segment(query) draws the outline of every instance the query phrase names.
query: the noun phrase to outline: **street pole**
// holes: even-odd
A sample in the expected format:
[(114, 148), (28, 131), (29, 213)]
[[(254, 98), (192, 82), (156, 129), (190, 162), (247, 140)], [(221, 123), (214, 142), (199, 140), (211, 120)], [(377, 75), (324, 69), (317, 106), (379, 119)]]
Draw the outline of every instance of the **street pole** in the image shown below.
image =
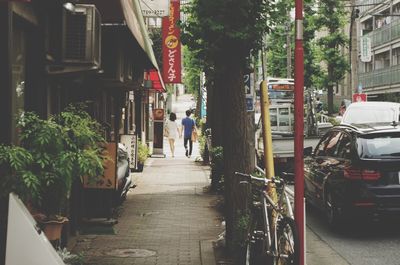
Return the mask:
[(286, 40), (287, 58), (287, 77), (289, 80), (292, 76), (292, 62), (291, 60), (292, 56), (291, 49), (290, 26), (290, 13), (288, 9), (287, 13), (287, 17), (288, 21), (286, 23)]
[(358, 11), (355, 6), (356, 4), (356, 0), (351, 0), (350, 4), (351, 4), (350, 27), (349, 33), (350, 45), (349, 44), (350, 62), (350, 97), (352, 98), (353, 93), (357, 93), (358, 85), (358, 65), (357, 32), (357, 27), (356, 20), (358, 16)]
[(294, 141), (295, 161), (295, 217), (299, 238), (299, 265), (305, 265), (305, 242), (304, 237), (305, 231), (304, 196), (304, 161), (303, 157), (304, 119), (304, 60), (303, 37), (303, 4), (302, 0), (295, 0), (295, 35), (296, 33), (295, 42), (295, 98), (294, 102), (295, 114), (295, 137)]

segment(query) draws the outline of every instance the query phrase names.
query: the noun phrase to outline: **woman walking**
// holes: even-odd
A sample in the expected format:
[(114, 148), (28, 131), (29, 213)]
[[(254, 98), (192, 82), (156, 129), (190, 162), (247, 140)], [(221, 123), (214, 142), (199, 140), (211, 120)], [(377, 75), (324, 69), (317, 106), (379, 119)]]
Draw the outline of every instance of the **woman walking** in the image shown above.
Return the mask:
[(175, 146), (174, 146), (176, 138), (177, 138), (180, 133), (179, 130), (179, 128), (176, 122), (175, 123), (176, 118), (176, 114), (171, 112), (169, 118), (169, 120), (167, 120), (165, 128), (165, 134), (169, 141), (170, 148), (172, 156), (173, 158), (174, 156)]

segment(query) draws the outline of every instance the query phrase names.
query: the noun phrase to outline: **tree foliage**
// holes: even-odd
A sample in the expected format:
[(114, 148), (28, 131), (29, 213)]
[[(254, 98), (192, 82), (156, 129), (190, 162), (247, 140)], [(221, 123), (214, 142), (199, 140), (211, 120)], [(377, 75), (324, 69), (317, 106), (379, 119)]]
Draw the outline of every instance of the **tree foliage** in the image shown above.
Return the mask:
[(197, 52), (199, 57), (208, 61), (207, 58), (213, 60), (218, 57), (219, 53), (230, 46), (234, 46), (238, 48), (237, 55), (243, 58), (247, 57), (252, 49), (257, 50), (262, 46), (262, 35), (270, 29), (268, 14), (272, 13), (273, 7), (271, 2), (263, 0), (200, 0), (193, 0), (185, 10), (189, 15), (185, 24), (183, 25), (184, 33), (182, 37), (182, 41), (187, 44), (190, 50)]
[(318, 28), (316, 22), (316, 14), (317, 12), (315, 8), (316, 0), (305, 0), (304, 7), (304, 36), (304, 83), (305, 87), (310, 88), (317, 88), (321, 89), (323, 86), (323, 81), (321, 78), (322, 75), (321, 70), (320, 63), (317, 58), (320, 58), (320, 51), (315, 39)]
[(288, 34), (286, 27), (278, 26), (269, 34), (267, 42), (267, 71), (269, 76), (278, 77), (286, 77), (287, 73), (287, 61), (286, 34)]
[[(290, 11), (292, 10), (294, 3), (293, 1), (281, 0), (276, 3), (276, 9), (271, 18), (276, 26), (271, 31), (268, 36), (266, 48), (267, 52), (267, 70), (269, 76), (280, 77), (287, 77), (287, 58), (288, 54), (287, 49), (287, 36), (289, 33), (290, 40), (294, 40), (294, 33), (293, 24), (292, 20), (290, 16)], [(293, 52), (294, 48), (294, 42), (290, 41), (289, 45), (292, 52), (290, 58), (293, 62), (294, 54)]]
[(325, 36), (318, 39), (317, 43), (320, 48), (321, 54), (321, 59), (326, 65), (326, 70), (323, 70), (321, 75), (323, 84), (328, 90), (328, 112), (333, 114), (333, 88), (335, 84), (337, 86), (344, 77), (349, 68), (349, 63), (343, 53), (343, 48), (347, 47), (349, 41), (343, 30), (345, 24), (346, 12), (344, 6), (344, 2), (333, 0), (320, 1), (315, 23), (316, 27), (321, 31), (326, 32)]
[(154, 52), (154, 53), (159, 69), (162, 69), (163, 65), (162, 54), (162, 35), (161, 28), (153, 28), (149, 29), (149, 36), (152, 41), (153, 44), (152, 45)]
[(184, 76), (184, 83), (189, 93), (194, 94), (197, 96), (200, 85), (200, 77), (201, 73), (203, 70), (203, 65), (202, 60), (201, 60), (197, 57), (197, 53), (190, 50), (185, 46), (183, 46), (183, 54), (184, 54), (183, 58), (184, 58), (183, 62), (185, 75)]

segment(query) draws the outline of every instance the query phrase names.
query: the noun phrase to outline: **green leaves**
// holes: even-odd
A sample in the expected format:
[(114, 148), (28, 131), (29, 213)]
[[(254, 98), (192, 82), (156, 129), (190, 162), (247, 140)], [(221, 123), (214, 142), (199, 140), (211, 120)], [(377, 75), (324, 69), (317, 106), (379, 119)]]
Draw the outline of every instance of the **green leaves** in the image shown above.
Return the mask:
[(83, 106), (69, 106), (67, 110), (46, 120), (40, 119), (35, 113), (25, 112), (18, 119), (18, 124), (21, 146), (10, 146), (0, 145), (0, 165), (6, 173), (0, 185), (0, 197), (8, 196), (8, 192), (15, 192), (22, 198), (42, 207), (45, 212), (59, 211), (61, 206), (65, 204), (70, 192), (73, 181), (80, 180), (82, 176), (96, 178), (104, 173), (103, 164), (104, 157), (101, 146), (105, 141), (101, 135), (100, 125), (83, 110)]
[(237, 56), (248, 56), (250, 50), (260, 48), (262, 37), (265, 32), (269, 31), (272, 20), (268, 19), (269, 15), (274, 9), (274, 2), (261, 0), (193, 0), (184, 10), (188, 15), (186, 22), (182, 25), (183, 29), (182, 40), (192, 51), (201, 50), (202, 59), (207, 62), (214, 61), (217, 54), (232, 46), (239, 48), (236, 52)]
[(149, 155), (149, 150), (148, 146), (140, 141), (138, 143), (138, 162), (142, 164), (145, 162)]

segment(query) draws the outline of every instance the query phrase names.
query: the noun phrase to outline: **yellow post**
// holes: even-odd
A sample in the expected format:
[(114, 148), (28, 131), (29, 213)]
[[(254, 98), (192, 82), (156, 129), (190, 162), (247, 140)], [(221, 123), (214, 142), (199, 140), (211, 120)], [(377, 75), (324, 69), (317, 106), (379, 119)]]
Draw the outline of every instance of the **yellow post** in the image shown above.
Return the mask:
[[(274, 167), (273, 154), (272, 141), (271, 128), (269, 106), (269, 99), (268, 94), (267, 83), (264, 79), (260, 85), (261, 95), (261, 108), (262, 126), (263, 138), (264, 152), (264, 156), (265, 172), (266, 178), (270, 179), (275, 176)], [(271, 185), (268, 190), (269, 190), (269, 195), (276, 203), (277, 199), (276, 189), (274, 185)]]

